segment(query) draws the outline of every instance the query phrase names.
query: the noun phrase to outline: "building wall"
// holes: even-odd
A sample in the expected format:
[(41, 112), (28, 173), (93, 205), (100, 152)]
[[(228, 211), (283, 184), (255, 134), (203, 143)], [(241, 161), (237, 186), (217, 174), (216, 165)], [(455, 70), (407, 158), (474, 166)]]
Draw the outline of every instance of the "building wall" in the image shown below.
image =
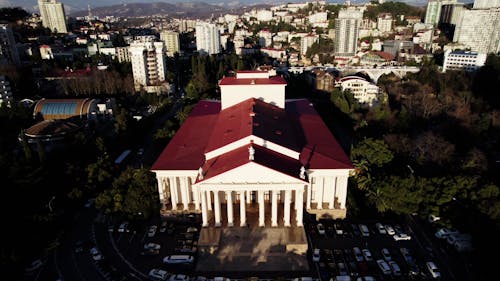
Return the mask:
[(16, 64), (16, 65), (20, 64), (20, 59), (19, 54), (17, 50), (16, 43), (13, 35), (12, 30), (7, 24), (0, 24), (0, 64)]
[(179, 33), (171, 31), (162, 31), (160, 34), (160, 40), (161, 40), (165, 43), (167, 51), (168, 56), (173, 56), (175, 52), (179, 53), (180, 51)]
[(475, 9), (462, 11), (462, 17), (456, 27), (453, 41), (464, 45), (468, 48), (479, 53), (495, 53), (500, 52), (500, 8), (494, 8), (490, 9)]
[(251, 98), (255, 98), (260, 99), (266, 102), (277, 106), (284, 109), (285, 102), (284, 95), (277, 94), (285, 91), (285, 85), (223, 85), (221, 87), (221, 91), (222, 109), (229, 107), (247, 99)]
[(354, 56), (357, 50), (360, 23), (362, 19), (363, 13), (362, 11), (353, 9), (345, 9), (340, 11), (338, 17), (335, 21), (335, 34), (334, 47), (336, 56)]
[(474, 71), (483, 66), (486, 60), (487, 56), (486, 54), (480, 54), (475, 52), (471, 52), (461, 51), (457, 52), (447, 51), (445, 54), (443, 66), (443, 72), (446, 72), (448, 70), (457, 70)]
[(38, 4), (42, 18), (43, 26), (49, 28), (51, 31), (59, 33), (67, 33), (66, 21), (64, 7), (62, 3), (55, 0), (38, 0)]
[(217, 54), (221, 52), (220, 35), (219, 30), (215, 24), (208, 23), (204, 22), (197, 22), (196, 27), (196, 43), (198, 52), (205, 54), (211, 55), (213, 54)]
[(142, 87), (152, 86), (165, 81), (166, 73), (166, 52), (164, 42), (154, 42), (154, 38), (148, 38), (144, 37), (133, 42), (129, 48), (132, 65), (135, 89), (138, 90)]
[(474, 0), (474, 3), (473, 8), (476, 9), (492, 8), (496, 7), (500, 7), (500, 0)]

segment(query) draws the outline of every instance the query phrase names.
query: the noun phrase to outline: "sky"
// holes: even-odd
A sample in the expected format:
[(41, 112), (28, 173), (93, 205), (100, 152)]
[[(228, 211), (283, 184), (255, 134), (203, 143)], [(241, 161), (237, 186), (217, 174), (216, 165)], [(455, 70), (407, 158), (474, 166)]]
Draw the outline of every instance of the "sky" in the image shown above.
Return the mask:
[[(73, 11), (87, 9), (87, 5), (93, 7), (104, 6), (108, 6), (123, 3), (134, 3), (157, 2), (166, 2), (170, 3), (187, 2), (203, 2), (211, 4), (223, 4), (227, 5), (248, 4), (260, 3), (269, 4), (275, 4), (291, 2), (306, 2), (306, 0), (228, 0), (195, 0), (191, 1), (181, 0), (61, 0), (65, 6), (67, 13), (71, 13)], [(20, 6), (30, 11), (37, 11), (37, 0), (0, 0), (0, 7), (7, 7)], [(428, 0), (390, 0), (396, 2), (405, 2), (414, 5), (424, 6)], [(368, 2), (368, 0), (351, 0), (351, 3), (363, 3)], [(330, 3), (343, 3), (345, 0), (326, 0)], [(472, 0), (459, 0), (459, 2), (472, 2)]]

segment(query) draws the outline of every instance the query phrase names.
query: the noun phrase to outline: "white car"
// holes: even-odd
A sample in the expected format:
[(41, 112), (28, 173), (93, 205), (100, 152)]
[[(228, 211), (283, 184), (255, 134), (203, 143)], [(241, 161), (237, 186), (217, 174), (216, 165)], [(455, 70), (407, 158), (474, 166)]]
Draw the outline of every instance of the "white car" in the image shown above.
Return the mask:
[(186, 233), (195, 233), (199, 230), (195, 227), (188, 227), (186, 231)]
[(320, 250), (318, 249), (314, 249), (312, 256), (313, 262), (319, 262), (320, 260)]
[(363, 249), (362, 252), (364, 257), (366, 261), (372, 261), (373, 259), (371, 252), (367, 249)]
[(387, 234), (387, 232), (384, 226), (380, 223), (376, 223), (375, 225), (380, 234)]
[(457, 230), (453, 229), (444, 228), (440, 228), (440, 230), (439, 228), (435, 234), (436, 237), (441, 239), (445, 239), (446, 237), (450, 235), (455, 235), (460, 233)]
[(103, 257), (99, 250), (95, 247), (94, 247), (90, 249), (90, 254), (91, 252), (92, 257), (95, 261), (99, 261), (103, 259)]
[(388, 262), (392, 270), (393, 275), (397, 276), (401, 276), (401, 270), (398, 264), (394, 261), (390, 261)]
[(439, 270), (435, 264), (434, 262), (428, 261), (430, 262), (426, 262), (426, 266), (429, 272), (433, 278), (440, 278), (441, 276), (441, 274)]
[(381, 259), (377, 260), (376, 262), (383, 274), (388, 275), (392, 274), (391, 273), (391, 269), (387, 262)]
[(387, 225), (384, 225), (384, 227), (388, 235), (392, 235), (396, 234), (396, 233), (393, 227), (389, 225), (385, 224)]
[(121, 223), (118, 229), (118, 232), (122, 232), (121, 233), (125, 232), (129, 232), (129, 228), (128, 227), (129, 223), (125, 221), (124, 223), (123, 221), (122, 225)]
[(156, 243), (148, 243), (144, 245), (144, 249), (147, 250), (157, 250), (161, 249), (161, 245), (160, 245)]
[(383, 257), (385, 261), (391, 261), (392, 259), (391, 255), (388, 249), (387, 248), (383, 248), (381, 251)]
[(411, 236), (408, 235), (404, 233), (399, 233), (401, 234), (397, 234), (393, 236), (394, 240), (396, 241), (407, 240), (411, 240)]
[(148, 274), (149, 277), (156, 280), (166, 280), (168, 275), (167, 271), (159, 269), (151, 269)]
[(182, 264), (193, 263), (194, 261), (194, 257), (190, 255), (170, 255), (165, 257), (164, 256), (163, 262), (169, 264)]
[(321, 235), (325, 235), (325, 228), (322, 223), (318, 223), (317, 226), (318, 233)]
[(148, 237), (154, 237), (156, 233), (157, 229), (157, 226), (155, 225), (153, 225), (149, 227), (148, 232)]
[(172, 275), (169, 279), (169, 281), (189, 281), (189, 277), (183, 274), (175, 274), (177, 275)]

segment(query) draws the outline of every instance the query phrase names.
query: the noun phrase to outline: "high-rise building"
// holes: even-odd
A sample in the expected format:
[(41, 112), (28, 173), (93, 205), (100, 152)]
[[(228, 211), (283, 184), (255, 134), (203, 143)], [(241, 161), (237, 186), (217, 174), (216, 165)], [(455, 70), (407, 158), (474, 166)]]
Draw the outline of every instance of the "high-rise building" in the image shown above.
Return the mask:
[(426, 24), (432, 24), (436, 26), (438, 25), (440, 18), (442, 6), (448, 4), (453, 4), (457, 3), (457, 0), (429, 0), (427, 6), (425, 21)]
[(478, 9), (464, 10), (456, 26), (453, 41), (461, 44), (470, 49), (479, 53), (484, 53), (484, 54), (500, 52), (500, 8), (492, 8), (488, 9)]
[(10, 107), (11, 103), (13, 99), (12, 91), (10, 85), (9, 81), (7, 79), (4, 75), (0, 75), (0, 106), (4, 104)]
[(164, 42), (166, 46), (167, 50), (167, 55), (169, 56), (173, 56), (176, 52), (179, 53), (180, 51), (179, 33), (173, 31), (165, 30), (160, 33), (160, 40)]
[(357, 50), (359, 31), (360, 22), (361, 22), (364, 11), (353, 8), (347, 8), (339, 11), (338, 17), (335, 21), (335, 35), (334, 46), (335, 56), (354, 56)]
[(491, 8), (500, 7), (500, 0), (475, 0), (474, 3), (473, 8), (476, 9), (480, 9)]
[(52, 32), (59, 33), (67, 33), (66, 21), (64, 7), (62, 3), (55, 0), (38, 0), (38, 4), (40, 11), (43, 26), (50, 29)]
[(166, 50), (164, 42), (157, 42), (155, 36), (138, 36), (135, 41), (131, 43), (129, 49), (131, 58), (135, 89), (138, 91), (143, 87), (147, 92), (159, 92), (163, 83), (164, 84), (166, 77)]
[(382, 13), (384, 14), (379, 14), (377, 18), (377, 28), (380, 32), (385, 33), (391, 32), (392, 28), (393, 21), (394, 21), (391, 14), (389, 13)]
[(220, 34), (218, 28), (215, 24), (204, 22), (198, 22), (196, 25), (196, 43), (198, 52), (202, 54), (209, 54), (207, 55), (217, 54), (221, 52)]
[(7, 24), (0, 24), (0, 64), (20, 64), (20, 60), (12, 30)]
[(319, 37), (318, 35), (310, 34), (309, 35), (303, 36), (301, 39), (301, 54), (304, 55), (305, 55), (309, 47), (311, 47), (314, 43), (318, 41)]

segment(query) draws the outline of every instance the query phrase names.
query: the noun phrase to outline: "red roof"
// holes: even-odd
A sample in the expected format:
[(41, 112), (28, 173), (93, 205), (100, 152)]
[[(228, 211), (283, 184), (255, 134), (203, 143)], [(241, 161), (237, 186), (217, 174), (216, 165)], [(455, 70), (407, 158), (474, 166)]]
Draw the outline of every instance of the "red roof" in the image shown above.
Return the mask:
[[(251, 84), (260, 85), (285, 85), (287, 84), (285, 80), (285, 79), (280, 76), (273, 76), (275, 77), (265, 78), (244, 78), (228, 77), (222, 78), (219, 83), (219, 85), (253, 85)], [(262, 72), (257, 72), (260, 73)]]
[(204, 152), (216, 149), (250, 135), (254, 135), (296, 151), (300, 152), (300, 159), (296, 160), (276, 152), (255, 145), (255, 162), (287, 174), (297, 176), (301, 166), (311, 169), (351, 169), (352, 165), (348, 157), (315, 110), (310, 102), (304, 99), (286, 101), (286, 110), (279, 108), (256, 99), (249, 99), (224, 110), (220, 112), (220, 102), (210, 101), (200, 101), (177, 133), (153, 165), (152, 170), (196, 170), (203, 165), (207, 178), (242, 165), (248, 162), (248, 145), (239, 148), (205, 161)]
[(214, 127), (214, 125), (221, 108), (220, 102), (216, 101), (200, 101), (175, 135), (153, 165), (151, 170), (196, 170), (205, 162), (204, 151), (205, 147)]
[(254, 160), (249, 160), (249, 150), (250, 145), (245, 145), (231, 151), (208, 160), (203, 167), (204, 174), (203, 175), (203, 180), (197, 180), (197, 182), (203, 181), (251, 162), (267, 167), (276, 171), (290, 176), (299, 179), (301, 165), (300, 162), (292, 158), (281, 154), (261, 146), (253, 144), (251, 145), (254, 149)]

